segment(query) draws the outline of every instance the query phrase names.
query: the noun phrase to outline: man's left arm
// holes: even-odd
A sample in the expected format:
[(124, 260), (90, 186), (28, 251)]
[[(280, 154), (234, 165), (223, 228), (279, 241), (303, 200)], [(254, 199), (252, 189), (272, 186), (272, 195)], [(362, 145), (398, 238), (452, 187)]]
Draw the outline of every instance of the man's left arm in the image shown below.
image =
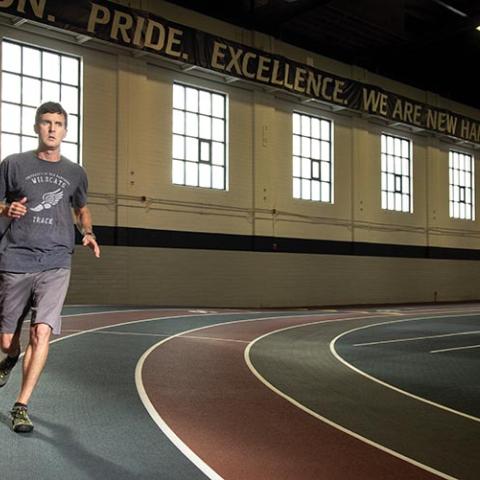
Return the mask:
[(91, 214), (89, 209), (86, 205), (79, 208), (74, 208), (74, 210), (77, 228), (78, 228), (83, 237), (82, 242), (83, 246), (89, 247), (93, 252), (98, 259), (100, 256), (100, 249), (96, 240), (96, 238), (93, 232), (92, 221)]

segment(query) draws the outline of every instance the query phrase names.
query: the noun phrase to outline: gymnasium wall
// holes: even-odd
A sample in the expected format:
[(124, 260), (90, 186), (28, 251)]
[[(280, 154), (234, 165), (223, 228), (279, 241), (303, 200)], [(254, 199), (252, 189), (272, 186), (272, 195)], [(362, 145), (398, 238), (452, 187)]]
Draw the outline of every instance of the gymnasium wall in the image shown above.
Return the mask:
[[(79, 45), (71, 35), (37, 26), (12, 27), (3, 22), (0, 27), (1, 36), (83, 57), (83, 164), (89, 174), (90, 204), (100, 243), (104, 244), (100, 261), (79, 246), (76, 251), (68, 303), (230, 307), (281, 307), (379, 303), (473, 300), (480, 298), (480, 234), (477, 221), (454, 220), (449, 217), (448, 188), (448, 156), (450, 148), (476, 155), (475, 146), (385, 123), (374, 118), (332, 108), (297, 97), (195, 69), (189, 70), (164, 60), (91, 41)], [(176, 81), (228, 94), (228, 190), (222, 191), (173, 185), (171, 181), (172, 85)], [(283, 43), (267, 36), (242, 29), (160, 1), (116, 2), (149, 11), (172, 20), (353, 79), (376, 85), (392, 92), (479, 119), (477, 110), (378, 76), (357, 67), (337, 62)], [(292, 111), (320, 116), (334, 122), (334, 200), (333, 204), (292, 199)], [(383, 210), (380, 203), (380, 135), (385, 132), (411, 139), (413, 146), (413, 213), (401, 213)], [(163, 232), (161, 238), (177, 238), (183, 232), (191, 232), (187, 243), (175, 246), (175, 240), (148, 246), (141, 239), (149, 236), (148, 230)], [(266, 239), (262, 248), (256, 248), (256, 239)]]

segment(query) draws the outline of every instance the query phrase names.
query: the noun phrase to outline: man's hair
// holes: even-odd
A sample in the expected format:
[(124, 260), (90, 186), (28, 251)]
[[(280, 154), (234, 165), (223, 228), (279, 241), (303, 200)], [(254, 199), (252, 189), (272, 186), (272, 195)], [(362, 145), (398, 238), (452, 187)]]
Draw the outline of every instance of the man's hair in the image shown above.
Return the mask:
[(35, 124), (39, 124), (41, 116), (47, 113), (54, 113), (63, 114), (65, 121), (65, 128), (67, 128), (68, 120), (68, 115), (60, 103), (54, 102), (45, 102), (37, 108), (35, 119)]

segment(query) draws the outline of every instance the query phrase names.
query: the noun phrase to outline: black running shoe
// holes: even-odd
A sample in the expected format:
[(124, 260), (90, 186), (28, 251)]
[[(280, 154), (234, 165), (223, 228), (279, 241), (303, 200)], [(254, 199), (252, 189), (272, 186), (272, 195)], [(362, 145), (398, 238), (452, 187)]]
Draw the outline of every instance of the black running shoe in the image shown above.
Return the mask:
[(27, 407), (23, 406), (15, 405), (11, 411), (12, 427), (13, 431), (20, 433), (28, 433), (32, 431), (34, 427), (32, 422), (29, 417), (27, 411)]

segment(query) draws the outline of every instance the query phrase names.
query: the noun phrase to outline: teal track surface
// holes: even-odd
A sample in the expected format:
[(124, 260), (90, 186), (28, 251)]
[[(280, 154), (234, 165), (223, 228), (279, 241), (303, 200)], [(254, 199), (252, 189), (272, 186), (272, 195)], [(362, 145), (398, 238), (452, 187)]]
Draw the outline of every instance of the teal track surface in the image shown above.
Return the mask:
[(426, 399), (464, 413), (480, 418), (480, 347), (480, 331), (480, 314), (473, 314), (468, 316), (438, 316), (434, 319), (395, 324), (389, 323), (355, 331), (343, 336), (336, 344), (336, 351), (348, 362), (369, 375)]
[[(31, 435), (21, 435), (11, 432), (8, 412), (15, 400), (20, 381), (20, 367), (15, 369), (9, 382), (0, 392), (0, 478), (7, 480), (39, 479), (52, 480), (79, 480), (186, 479), (193, 480), (207, 478), (173, 446), (150, 417), (139, 397), (135, 383), (135, 367), (142, 354), (161, 339), (190, 329), (245, 318), (256, 318), (258, 314), (237, 313), (220, 315), (196, 315), (139, 322), (63, 338), (51, 345), (48, 362), (30, 404), (31, 417), (36, 429)], [(94, 308), (68, 308), (64, 313), (68, 315), (95, 311)]]

